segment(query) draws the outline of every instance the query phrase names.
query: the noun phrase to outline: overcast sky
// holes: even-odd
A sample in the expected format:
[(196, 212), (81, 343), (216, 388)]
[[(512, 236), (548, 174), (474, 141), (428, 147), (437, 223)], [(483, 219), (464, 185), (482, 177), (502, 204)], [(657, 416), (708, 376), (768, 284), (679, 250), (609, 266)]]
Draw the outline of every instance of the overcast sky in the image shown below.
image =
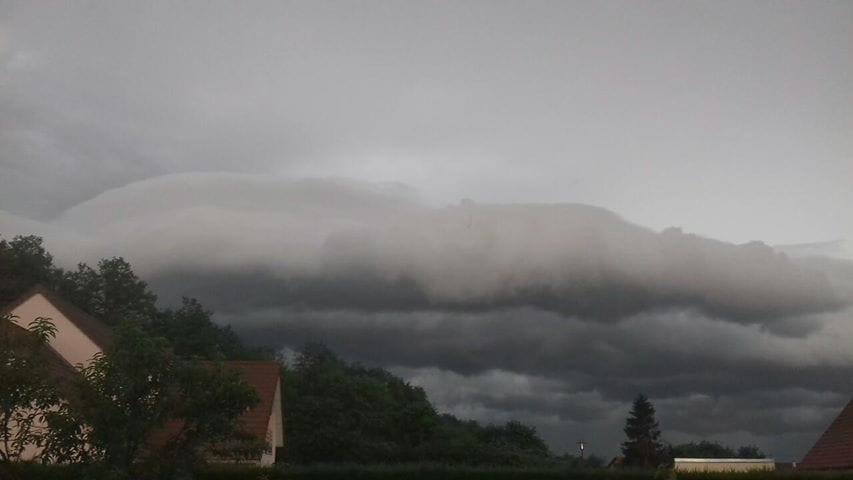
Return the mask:
[(640, 390), (653, 398), (669, 441), (710, 438), (733, 443), (755, 442), (781, 459), (798, 460), (853, 392), (848, 380), (853, 372), (853, 261), (853, 2), (320, 2), (0, 2), (0, 235), (40, 233), (63, 266), (119, 254), (128, 258), (168, 304), (186, 293), (198, 297), (250, 339), (292, 349), (309, 339), (324, 341), (350, 359), (383, 365), (425, 388), (442, 410), (489, 422), (515, 418), (535, 424), (554, 448), (566, 450), (582, 436), (599, 455), (616, 454), (629, 401)]

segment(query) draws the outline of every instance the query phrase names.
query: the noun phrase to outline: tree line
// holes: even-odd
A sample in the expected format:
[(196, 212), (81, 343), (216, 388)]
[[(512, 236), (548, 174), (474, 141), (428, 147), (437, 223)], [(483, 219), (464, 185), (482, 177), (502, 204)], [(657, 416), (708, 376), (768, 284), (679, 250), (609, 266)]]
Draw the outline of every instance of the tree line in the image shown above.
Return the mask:
[(624, 430), (626, 441), (622, 443), (622, 450), (625, 466), (645, 468), (656, 468), (662, 466), (671, 466), (674, 458), (764, 458), (765, 454), (755, 445), (749, 445), (741, 446), (736, 449), (706, 440), (672, 445), (661, 440), (661, 434), (654, 407), (646, 396), (639, 394), (633, 402)]

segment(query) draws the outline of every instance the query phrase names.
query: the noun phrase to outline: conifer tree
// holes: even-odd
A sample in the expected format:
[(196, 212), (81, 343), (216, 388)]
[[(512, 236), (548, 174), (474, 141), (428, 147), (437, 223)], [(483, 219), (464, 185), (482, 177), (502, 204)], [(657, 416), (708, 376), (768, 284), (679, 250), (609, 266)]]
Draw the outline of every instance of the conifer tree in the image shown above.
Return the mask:
[(638, 394), (635, 399), (624, 429), (627, 439), (622, 444), (622, 450), (625, 460), (625, 465), (634, 467), (651, 468), (657, 467), (664, 458), (664, 448), (660, 440), (660, 434), (659, 425), (655, 417), (655, 408), (643, 394)]

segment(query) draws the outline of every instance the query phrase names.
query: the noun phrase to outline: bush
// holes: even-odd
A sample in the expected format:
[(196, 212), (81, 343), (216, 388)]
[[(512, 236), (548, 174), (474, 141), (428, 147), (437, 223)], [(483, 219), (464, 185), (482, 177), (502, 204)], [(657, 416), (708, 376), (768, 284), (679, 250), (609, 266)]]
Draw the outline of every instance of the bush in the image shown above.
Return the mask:
[[(431, 464), (407, 464), (383, 466), (344, 465), (324, 465), (289, 467), (261, 468), (242, 465), (224, 465), (212, 466), (198, 475), (194, 480), (558, 480), (775, 480), (853, 480), (853, 472), (760, 472), (738, 473), (676, 473), (669, 470), (599, 469), (569, 469), (562, 467), (537, 467), (527, 468), (505, 467), (468, 467)], [(0, 480), (109, 480), (108, 474), (96, 467), (81, 465), (47, 465), (28, 463), (0, 465)]]

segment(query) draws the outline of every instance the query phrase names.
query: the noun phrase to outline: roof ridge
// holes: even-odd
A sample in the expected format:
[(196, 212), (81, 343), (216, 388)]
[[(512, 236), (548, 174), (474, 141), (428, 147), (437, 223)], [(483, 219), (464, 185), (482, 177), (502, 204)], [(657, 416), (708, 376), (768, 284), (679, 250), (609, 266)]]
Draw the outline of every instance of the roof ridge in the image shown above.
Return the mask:
[(40, 284), (36, 284), (15, 300), (6, 306), (0, 313), (4, 315), (10, 313), (34, 296), (40, 294), (72, 323), (98, 347), (102, 350), (111, 342), (112, 333), (110, 327), (104, 322), (83, 310), (50, 289)]
[(851, 399), (830, 424), (803, 458), (799, 465), (804, 469), (829, 469), (848, 468), (853, 466), (853, 450), (849, 446), (849, 442), (842, 442), (841, 436), (849, 436), (848, 432), (853, 432), (853, 399)]

